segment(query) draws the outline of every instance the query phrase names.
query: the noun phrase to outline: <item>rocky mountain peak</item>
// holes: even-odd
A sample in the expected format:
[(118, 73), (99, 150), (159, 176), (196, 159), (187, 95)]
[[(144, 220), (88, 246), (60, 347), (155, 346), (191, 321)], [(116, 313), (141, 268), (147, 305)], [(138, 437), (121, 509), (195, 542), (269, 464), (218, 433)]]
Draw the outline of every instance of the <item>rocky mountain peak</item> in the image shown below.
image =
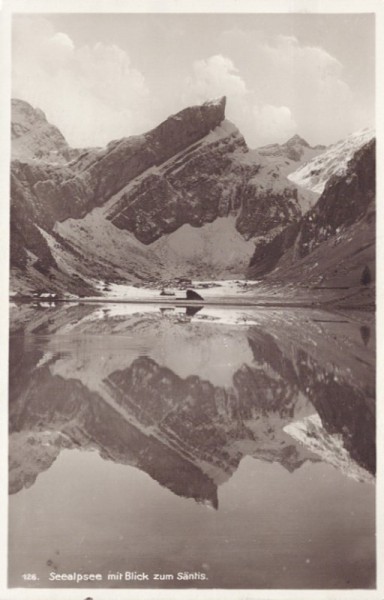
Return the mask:
[(296, 134), (290, 138), (286, 143), (287, 147), (289, 145), (300, 145), (306, 147), (310, 147), (309, 143), (300, 136), (301, 135)]
[[(297, 133), (283, 144), (277, 144), (279, 143), (271, 144), (258, 148), (258, 152), (263, 155), (278, 161), (282, 158), (284, 162), (287, 158), (292, 163), (298, 163), (302, 164), (306, 162), (322, 152), (326, 148), (323, 146), (319, 146), (311, 147), (308, 142), (299, 135)], [(288, 171), (292, 169), (289, 168)]]
[(12, 99), (11, 108), (11, 127), (12, 149), (12, 159), (17, 159), (22, 161), (37, 160), (44, 160), (45, 162), (58, 163), (67, 162), (71, 157), (71, 150), (67, 142), (62, 134), (57, 127), (49, 123), (43, 111), (33, 107), (26, 101), (19, 99)]
[(46, 116), (42, 110), (33, 108), (30, 104), (23, 100), (19, 99), (11, 99), (12, 125), (12, 140), (19, 137), (28, 131), (29, 131), (35, 126), (42, 123), (47, 124)]
[(332, 145), (290, 174), (289, 179), (296, 184), (317, 193), (322, 193), (328, 180), (334, 175), (342, 175), (347, 172), (348, 164), (355, 153), (367, 143), (374, 138), (375, 134), (374, 130), (368, 128), (359, 131)]
[(155, 128), (145, 134), (145, 142), (153, 145), (157, 149), (161, 149), (164, 155), (161, 160), (170, 158), (170, 157), (206, 136), (223, 122), (225, 117), (226, 96), (220, 98), (208, 101), (200, 105), (196, 105), (188, 107), (169, 117)]
[(226, 96), (222, 96), (214, 99), (209, 100), (204, 103), (203, 106), (214, 106), (218, 107), (222, 109), (223, 113), (225, 112), (226, 102)]

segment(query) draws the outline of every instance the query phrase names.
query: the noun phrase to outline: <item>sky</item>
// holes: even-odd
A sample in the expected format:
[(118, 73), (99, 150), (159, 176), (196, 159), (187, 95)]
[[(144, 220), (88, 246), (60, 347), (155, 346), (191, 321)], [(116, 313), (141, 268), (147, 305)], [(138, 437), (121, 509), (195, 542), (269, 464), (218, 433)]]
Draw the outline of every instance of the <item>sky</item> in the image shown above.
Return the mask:
[(333, 143), (362, 128), (374, 126), (375, 78), (374, 15), (368, 14), (114, 14), (13, 14), (12, 41), (12, 97), (24, 99), (44, 111), (49, 121), (58, 126), (70, 144), (75, 147), (102, 146), (114, 139), (145, 132), (184, 107), (227, 95), (226, 117), (238, 127), (251, 148), (277, 142), (281, 144), (297, 132), (312, 145)]

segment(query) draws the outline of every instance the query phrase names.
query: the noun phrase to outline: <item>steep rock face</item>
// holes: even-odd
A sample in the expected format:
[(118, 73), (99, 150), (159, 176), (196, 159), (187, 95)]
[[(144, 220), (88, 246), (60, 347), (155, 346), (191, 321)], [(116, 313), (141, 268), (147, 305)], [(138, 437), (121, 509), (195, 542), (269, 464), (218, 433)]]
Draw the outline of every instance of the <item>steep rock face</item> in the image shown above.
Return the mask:
[[(44, 114), (21, 101), (14, 101), (13, 145), (16, 158), (12, 163), (11, 178), (11, 266), (23, 272), (32, 265), (45, 273), (63, 279), (55, 270), (58, 264), (44, 231), (49, 233), (56, 247), (62, 246), (58, 256), (60, 265), (59, 272), (63, 267), (62, 255), (77, 255), (78, 249), (69, 247), (65, 239), (56, 236), (53, 230), (55, 224), (70, 218), (82, 219), (93, 207), (104, 202), (119, 189), (124, 186), (142, 172), (171, 156), (181, 148), (203, 137), (224, 118), (225, 99), (215, 102), (207, 103), (201, 107), (192, 107), (171, 118), (146, 135), (111, 143), (105, 150), (86, 150), (78, 156), (76, 150), (71, 154), (63, 137), (45, 119)], [(100, 249), (101, 262), (98, 266), (98, 272), (105, 270), (105, 277), (111, 270), (102, 261), (104, 250)], [(60, 160), (51, 161), (52, 148), (63, 150)], [(35, 160), (34, 148), (46, 148), (46, 152), (38, 152), (39, 160)], [(69, 274), (73, 273), (72, 265), (66, 269)], [(18, 147), (25, 148), (25, 153), (18, 152)], [(27, 144), (30, 137), (34, 144)], [(56, 287), (51, 279), (49, 285)], [(29, 152), (29, 145), (33, 151)]]
[(141, 136), (135, 136), (112, 142), (103, 150), (96, 153), (87, 154), (85, 160), (81, 159), (72, 164), (72, 168), (85, 176), (87, 181), (91, 188), (91, 198), (93, 206), (102, 204), (131, 181), (148, 169), (159, 165), (194, 143), (203, 138), (223, 121), (225, 113), (225, 96), (219, 100), (188, 108), (170, 117), (156, 128)]
[(174, 231), (184, 224), (199, 227), (220, 217), (237, 214), (236, 229), (247, 239), (273, 229), (277, 222), (284, 223), (298, 217), (300, 213), (298, 206), (296, 189), (264, 160), (256, 154), (249, 161), (245, 140), (235, 127), (225, 121), (200, 143), (194, 145), (154, 172), (149, 173), (122, 195), (107, 216), (117, 227), (134, 232), (137, 238), (144, 243), (151, 243), (166, 233)]
[(376, 146), (374, 139), (355, 153), (353, 157), (349, 162), (347, 170), (344, 176), (333, 176), (326, 185), (325, 190), (314, 209), (304, 217), (302, 222), (298, 247), (298, 253), (301, 258), (308, 254), (323, 241), (334, 235), (338, 228), (350, 226), (357, 221), (366, 213), (369, 206), (375, 200), (375, 185), (376, 175), (375, 170), (376, 166), (375, 161)]
[[(55, 225), (55, 231), (86, 254), (89, 239), (94, 240), (94, 245), (101, 245), (112, 257), (114, 250), (103, 238), (102, 232), (115, 228), (115, 234), (109, 239), (123, 248), (128, 235), (132, 235), (142, 243), (142, 251), (157, 254), (163, 264), (163, 271), (165, 275), (221, 278), (231, 276), (242, 277), (253, 251), (253, 239), (258, 236), (273, 233), (276, 229), (299, 218), (301, 213), (295, 187), (266, 159), (255, 153), (249, 153), (242, 136), (232, 124), (224, 121), (201, 140), (157, 167), (148, 169), (126, 186), (99, 209), (94, 209), (82, 220), (69, 220)], [(118, 255), (112, 260), (120, 261)]]
[(240, 168), (238, 174), (234, 173), (236, 162), (236, 151), (246, 152), (247, 148), (244, 140), (235, 127), (225, 122), (210, 135), (206, 136), (199, 142), (194, 144), (155, 170), (150, 170), (124, 192), (108, 213), (107, 217), (115, 226), (133, 232), (138, 239), (144, 243), (151, 243), (166, 233), (174, 231), (184, 224), (188, 223), (193, 226), (198, 227), (207, 222), (211, 222), (219, 216), (227, 215), (231, 209), (235, 209), (238, 189), (243, 184), (243, 174)]
[(81, 207), (83, 197), (86, 196), (86, 189), (80, 180), (68, 185), (68, 180), (72, 173), (68, 166), (57, 166), (43, 162), (22, 162), (14, 159), (11, 170), (11, 217), (10, 221), (11, 261), (11, 267), (25, 270), (31, 261), (37, 270), (46, 273), (58, 266), (42, 231), (52, 231), (57, 219), (64, 219), (76, 215), (85, 210)]
[[(148, 168), (163, 162), (175, 154), (181, 149), (204, 137), (224, 119), (225, 98), (215, 103), (207, 103), (202, 106), (189, 108), (172, 117), (147, 134), (112, 142), (103, 150), (87, 150), (63, 168), (46, 164), (46, 160), (28, 162), (29, 156), (23, 156), (23, 162), (17, 160), (13, 165), (12, 173), (16, 178), (20, 179), (29, 192), (34, 194), (42, 209), (50, 211), (51, 221), (60, 221), (72, 216), (77, 217), (83, 216), (93, 206), (102, 204), (115, 193)], [(59, 142), (55, 142), (56, 128), (47, 123), (41, 111), (36, 111), (25, 102), (15, 101), (18, 107), (20, 102), (31, 116), (29, 133), (38, 134), (35, 130), (36, 124), (45, 123), (47, 128), (47, 137), (53, 145), (60, 142), (68, 147), (63, 137), (58, 131)], [(50, 144), (43, 138), (39, 144), (45, 147)], [(18, 132), (21, 126), (16, 123), (14, 126)], [(22, 140), (20, 136), (15, 138)]]
[(249, 279), (258, 279), (272, 272), (278, 264), (281, 257), (291, 250), (297, 238), (300, 226), (298, 221), (281, 230), (271, 241), (260, 240), (260, 243), (256, 243), (254, 255), (251, 258), (247, 271)]
[[(345, 174), (332, 176), (326, 185), (323, 193), (314, 207), (297, 223), (281, 231), (272, 242), (256, 249), (250, 263), (249, 272), (250, 277), (258, 278), (267, 274), (280, 265), (284, 270), (284, 274), (279, 269), (279, 275), (288, 279), (296, 265), (295, 280), (308, 278), (308, 271), (300, 268), (300, 261), (313, 255), (316, 250), (316, 258), (312, 260), (315, 266), (322, 265), (323, 275), (315, 274), (322, 280), (327, 276), (326, 267), (335, 252), (331, 247), (337, 245), (340, 259), (345, 245), (346, 251), (342, 257), (349, 261), (352, 255), (357, 255), (367, 248), (374, 249), (375, 199), (375, 143), (373, 139), (357, 151), (349, 162)], [(370, 254), (367, 259), (374, 273), (374, 255)]]
[[(85, 150), (66, 164), (56, 165), (41, 161), (13, 161), (12, 168), (13, 191), (11, 216), (12, 246), (12, 266), (22, 271), (39, 264), (48, 275), (58, 279), (60, 271), (82, 277), (117, 277), (132, 281), (148, 276), (153, 250), (145, 247), (187, 225), (198, 228), (224, 217), (235, 219), (235, 229), (244, 239), (243, 256), (250, 255), (245, 241), (272, 232), (298, 219), (301, 213), (296, 187), (285, 178), (278, 167), (256, 152), (250, 153), (242, 136), (233, 125), (224, 120), (225, 98), (198, 106), (190, 107), (171, 117), (147, 134), (112, 142), (104, 149)], [(147, 266), (133, 274), (131, 264), (137, 250), (143, 256), (148, 253)], [(91, 250), (95, 267), (84, 261), (76, 266), (70, 255), (86, 257)], [(115, 237), (119, 240), (119, 253), (107, 248), (105, 244), (112, 244)], [(235, 265), (237, 257), (232, 257), (227, 271), (233, 274)], [(130, 260), (125, 271), (122, 258), (129, 254)], [(109, 232), (109, 243), (102, 234), (104, 230)], [(131, 236), (143, 245), (135, 247)], [(162, 257), (171, 255), (163, 247)], [(109, 255), (107, 265), (104, 256)], [(167, 273), (167, 264), (162, 267)]]
[[(311, 209), (317, 197), (316, 193), (297, 186), (297, 166), (314, 156), (325, 165), (330, 165), (324, 147), (311, 148), (305, 140), (296, 135), (283, 145), (272, 145), (250, 152), (242, 136), (235, 126), (225, 120), (225, 97), (202, 105), (188, 108), (171, 117), (146, 134), (112, 142), (105, 148), (72, 152), (40, 112), (19, 101), (14, 102), (17, 118), (13, 131), (15, 150), (27, 137), (43, 148), (47, 135), (51, 141), (39, 160), (30, 152), (12, 161), (11, 180), (11, 265), (19, 277), (27, 277), (31, 287), (47, 286), (58, 291), (79, 291), (79, 284), (89, 289), (95, 279), (131, 282), (185, 275), (198, 278), (243, 277), (249, 263), (248, 277), (257, 278), (282, 267), (286, 278), (292, 265), (310, 255), (321, 245), (356, 223), (366, 212), (366, 207), (374, 195), (374, 189), (367, 192), (374, 171), (365, 165), (359, 170), (359, 153), (339, 178), (328, 184), (321, 200)], [(343, 148), (357, 148), (364, 137), (355, 136), (353, 143), (346, 142), (338, 153), (332, 150), (333, 164)], [(51, 160), (54, 146), (63, 160)], [(327, 166), (323, 173), (331, 173)]]
[[(243, 191), (242, 202), (239, 212), (236, 224), (237, 229), (247, 240), (254, 236), (264, 236), (277, 228), (281, 228), (299, 219), (301, 214), (298, 202), (298, 196), (297, 189), (286, 185), (266, 188), (254, 177), (249, 182)], [(275, 172), (276, 180), (279, 175)]]

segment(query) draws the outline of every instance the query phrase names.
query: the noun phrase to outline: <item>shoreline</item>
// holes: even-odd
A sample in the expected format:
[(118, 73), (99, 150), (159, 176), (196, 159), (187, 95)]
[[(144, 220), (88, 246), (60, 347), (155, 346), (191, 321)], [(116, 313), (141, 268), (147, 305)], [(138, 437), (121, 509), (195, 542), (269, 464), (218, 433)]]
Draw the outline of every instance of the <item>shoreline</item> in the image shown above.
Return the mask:
[(155, 298), (134, 299), (103, 297), (67, 298), (44, 299), (36, 298), (19, 298), (11, 297), (10, 301), (19, 304), (110, 304), (144, 304), (164, 306), (187, 307), (195, 307), (216, 306), (232, 308), (236, 307), (247, 308), (297, 308), (330, 310), (338, 308), (342, 308), (346, 310), (361, 310), (369, 312), (376, 312), (376, 306), (371, 304), (365, 305), (360, 305), (346, 304), (338, 305), (337, 301), (299, 301), (290, 301), (246, 300), (225, 299), (191, 300), (180, 298), (159, 299)]

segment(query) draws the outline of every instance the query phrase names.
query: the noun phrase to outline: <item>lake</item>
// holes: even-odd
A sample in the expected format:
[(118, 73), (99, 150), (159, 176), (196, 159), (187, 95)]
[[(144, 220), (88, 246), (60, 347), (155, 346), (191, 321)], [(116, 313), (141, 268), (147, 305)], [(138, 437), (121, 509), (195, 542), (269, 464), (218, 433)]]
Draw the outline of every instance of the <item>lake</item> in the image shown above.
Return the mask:
[(333, 313), (318, 310), (206, 307), (201, 310), (137, 304), (38, 304), (11, 306), (9, 438), (9, 586), (14, 587), (59, 587), (313, 589), (374, 588), (376, 583), (375, 534), (375, 315), (348, 311)]

